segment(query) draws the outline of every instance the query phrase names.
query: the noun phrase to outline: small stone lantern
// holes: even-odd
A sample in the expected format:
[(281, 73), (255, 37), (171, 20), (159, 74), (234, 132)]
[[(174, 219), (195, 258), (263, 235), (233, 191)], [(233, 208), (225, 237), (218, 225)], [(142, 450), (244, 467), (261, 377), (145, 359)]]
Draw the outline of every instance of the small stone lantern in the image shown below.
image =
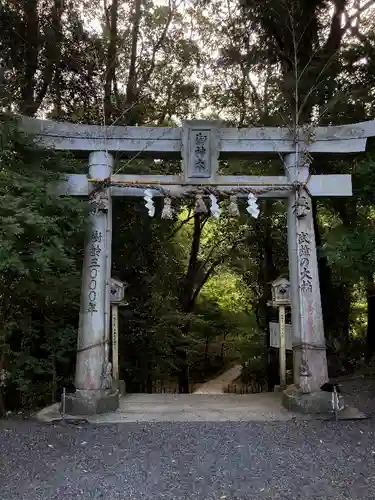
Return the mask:
[(279, 321), (279, 359), (280, 381), (280, 387), (285, 387), (287, 379), (286, 376), (286, 337), (285, 308), (291, 304), (290, 295), (290, 284), (288, 278), (281, 276), (272, 282), (272, 301), (270, 305), (278, 309)]
[(111, 288), (111, 303), (117, 303), (117, 304), (121, 303), (124, 299), (124, 297), (125, 283), (122, 282), (118, 280), (111, 278), (110, 286)]
[(112, 341), (112, 363), (108, 363), (105, 374), (105, 381), (108, 386), (112, 371), (112, 379), (111, 386), (119, 390), (122, 395), (125, 394), (125, 381), (120, 380), (119, 359), (119, 307), (128, 305), (128, 303), (124, 302), (124, 293), (125, 289), (128, 285), (127, 283), (111, 278), (110, 285), (110, 289), (111, 295), (110, 299), (111, 305), (111, 319)]
[(291, 304), (290, 295), (290, 285), (289, 280), (284, 277), (280, 277), (272, 282), (272, 302), (274, 306), (287, 306)]

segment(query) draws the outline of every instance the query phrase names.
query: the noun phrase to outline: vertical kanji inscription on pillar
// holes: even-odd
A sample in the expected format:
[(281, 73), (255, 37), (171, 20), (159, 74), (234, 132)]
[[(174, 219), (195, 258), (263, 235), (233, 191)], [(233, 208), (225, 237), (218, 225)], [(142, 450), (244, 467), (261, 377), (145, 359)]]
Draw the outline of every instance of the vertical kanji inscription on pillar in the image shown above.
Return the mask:
[(101, 246), (103, 240), (103, 236), (101, 232), (97, 231), (93, 231), (92, 234), (90, 252), (90, 260), (89, 264), (90, 274), (90, 278), (88, 296), (88, 312), (92, 315), (98, 312), (97, 307), (96, 301), (97, 297), (97, 281), (98, 273), (100, 269), (100, 263), (99, 258), (102, 251), (103, 250)]
[(298, 233), (297, 237), (298, 241), (299, 261), (300, 285), (302, 293), (312, 293), (313, 289), (313, 278), (311, 272), (310, 266), (311, 246), (311, 236), (306, 232), (303, 231)]

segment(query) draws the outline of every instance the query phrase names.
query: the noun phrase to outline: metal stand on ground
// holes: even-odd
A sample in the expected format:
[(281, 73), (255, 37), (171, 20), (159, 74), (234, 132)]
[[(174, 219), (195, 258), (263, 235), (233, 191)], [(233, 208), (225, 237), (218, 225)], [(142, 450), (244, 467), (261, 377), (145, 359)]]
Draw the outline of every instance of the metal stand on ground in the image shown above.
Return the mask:
[(279, 308), (279, 315), (280, 335), (279, 362), (280, 380), (280, 384), (281, 388), (286, 388), (286, 350), (285, 327), (285, 306), (281, 305), (280, 304)]
[(84, 418), (71, 417), (67, 416), (66, 411), (66, 389), (64, 386), (63, 388), (61, 400), (61, 408), (60, 412), (61, 418), (52, 420), (51, 424), (57, 424), (61, 423), (66, 424), (80, 425), (88, 423), (88, 420)]
[(332, 407), (335, 419), (337, 422), (339, 419), (339, 398), (336, 386), (334, 384), (333, 388), (332, 397)]
[(62, 419), (65, 420), (65, 416), (66, 410), (65, 412), (66, 406), (66, 389), (64, 386), (62, 396), (62, 406), (61, 411)]
[(371, 417), (359, 411), (355, 408), (342, 404), (340, 407), (340, 400), (339, 395), (340, 393), (337, 387), (337, 384), (325, 384), (331, 387), (331, 393), (332, 411), (333, 415), (329, 418), (325, 418), (322, 420), (329, 421), (342, 421), (361, 420), (365, 420)]

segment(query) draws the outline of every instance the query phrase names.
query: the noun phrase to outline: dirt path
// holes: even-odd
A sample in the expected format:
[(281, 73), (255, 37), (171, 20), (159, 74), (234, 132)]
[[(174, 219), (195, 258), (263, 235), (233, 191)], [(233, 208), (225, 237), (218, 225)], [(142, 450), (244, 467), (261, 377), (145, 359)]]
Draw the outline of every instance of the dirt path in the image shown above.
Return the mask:
[(241, 365), (236, 365), (231, 368), (216, 378), (209, 381), (203, 384), (197, 389), (194, 392), (194, 394), (223, 394), (226, 386), (238, 378), (241, 372)]

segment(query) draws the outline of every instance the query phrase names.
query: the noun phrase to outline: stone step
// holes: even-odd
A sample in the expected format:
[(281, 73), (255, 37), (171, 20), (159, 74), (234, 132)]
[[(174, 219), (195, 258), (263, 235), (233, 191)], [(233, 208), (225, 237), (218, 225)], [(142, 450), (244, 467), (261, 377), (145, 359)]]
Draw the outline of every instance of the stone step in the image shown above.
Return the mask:
[[(118, 410), (110, 413), (86, 417), (87, 421), (94, 423), (106, 423), (171, 421), (259, 421), (290, 420), (294, 415), (282, 407), (280, 393), (264, 393), (260, 394), (245, 395), (223, 394), (217, 395), (195, 394), (191, 395), (177, 394), (130, 394), (120, 398), (120, 406)], [(44, 422), (61, 419), (58, 405), (53, 405), (39, 412), (37, 417)]]

